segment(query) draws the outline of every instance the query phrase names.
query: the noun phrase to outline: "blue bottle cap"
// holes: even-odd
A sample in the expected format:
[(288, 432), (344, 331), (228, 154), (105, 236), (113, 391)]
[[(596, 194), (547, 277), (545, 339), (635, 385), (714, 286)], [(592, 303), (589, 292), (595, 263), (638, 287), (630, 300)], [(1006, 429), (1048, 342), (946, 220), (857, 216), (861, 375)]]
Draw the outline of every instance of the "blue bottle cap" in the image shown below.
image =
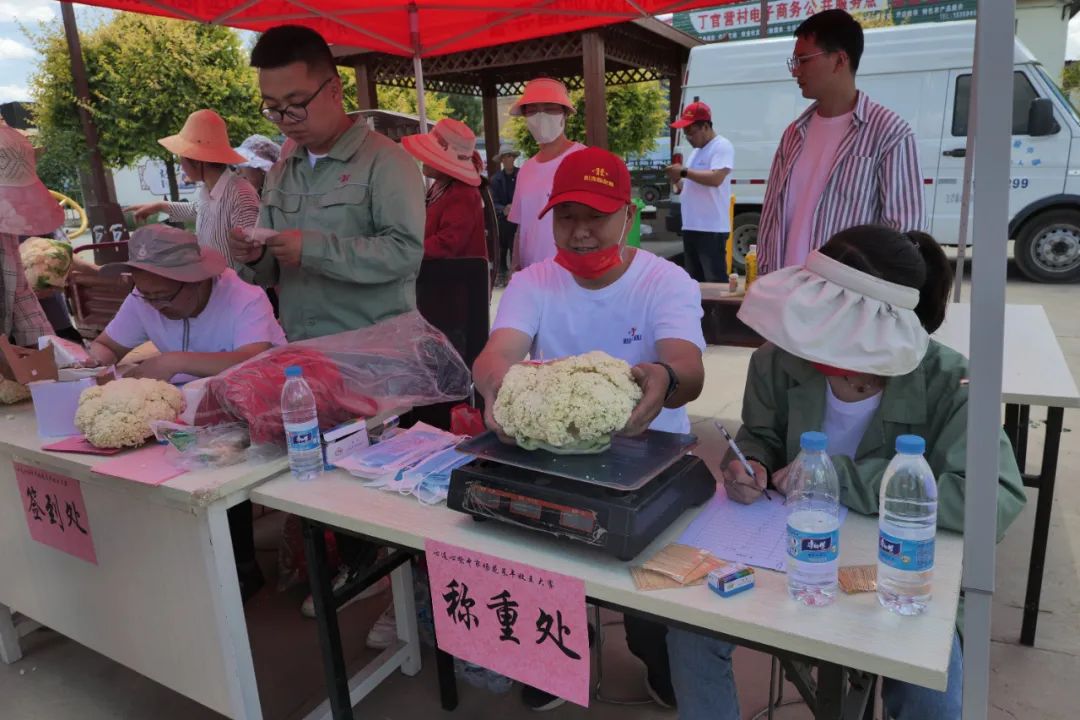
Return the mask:
[(297, 365), (292, 365), (285, 368), (285, 375), (287, 378), (298, 377), (302, 377), (303, 373), (302, 368)]
[(895, 448), (897, 453), (909, 455), (922, 455), (925, 451), (925, 441), (921, 436), (913, 435), (901, 435), (897, 437)]
[(800, 443), (802, 450), (814, 452), (825, 451), (828, 444), (827, 436), (821, 432), (806, 432), (801, 435)]

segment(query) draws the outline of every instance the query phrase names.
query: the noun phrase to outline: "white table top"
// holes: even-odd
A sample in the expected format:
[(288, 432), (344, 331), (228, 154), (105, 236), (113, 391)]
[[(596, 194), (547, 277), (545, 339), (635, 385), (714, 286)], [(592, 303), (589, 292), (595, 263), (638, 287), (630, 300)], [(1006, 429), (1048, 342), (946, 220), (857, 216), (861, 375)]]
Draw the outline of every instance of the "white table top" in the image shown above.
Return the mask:
[[(1002, 394), (1005, 403), (1040, 406), (1080, 407), (1080, 393), (1043, 307), (1039, 305), (1005, 305), (1005, 320)], [(950, 304), (945, 322), (934, 335), (934, 339), (964, 355), (969, 356), (971, 306), (967, 304)]]
[[(272, 479), (251, 492), (253, 502), (407, 547), (421, 549), (428, 538), (510, 559), (583, 579), (589, 597), (733, 636), (874, 673), (944, 690), (959, 593), (963, 549), (961, 535), (943, 532), (938, 535), (934, 599), (927, 614), (913, 619), (893, 615), (879, 606), (875, 594), (843, 595), (827, 608), (804, 608), (787, 597), (785, 575), (759, 569), (754, 590), (723, 599), (704, 586), (649, 592), (635, 590), (628, 568), (632, 563), (621, 562), (593, 548), (492, 521), (480, 522), (441, 506), (424, 506), (414, 498), (365, 487), (344, 472), (334, 471), (301, 483), (288, 475)], [(875, 519), (850, 513), (841, 533), (841, 565), (868, 564), (876, 561), (877, 527)], [(696, 512), (687, 512), (638, 557), (638, 564), (677, 538)]]

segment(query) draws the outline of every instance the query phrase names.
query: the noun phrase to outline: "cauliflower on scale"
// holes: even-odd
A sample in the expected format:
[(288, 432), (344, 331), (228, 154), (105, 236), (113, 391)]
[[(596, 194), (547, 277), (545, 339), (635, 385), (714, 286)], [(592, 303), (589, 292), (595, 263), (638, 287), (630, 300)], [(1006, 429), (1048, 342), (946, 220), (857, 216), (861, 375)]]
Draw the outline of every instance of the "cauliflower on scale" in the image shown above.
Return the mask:
[(45, 290), (63, 287), (72, 264), (73, 255), (71, 246), (55, 240), (32, 236), (20, 245), (20, 256), (28, 283), (33, 290)]
[(513, 366), (506, 375), (493, 408), (494, 419), (525, 449), (543, 448), (555, 452), (583, 454), (601, 452), (609, 448), (612, 434), (624, 427), (642, 394), (626, 362), (598, 350), (547, 363), (524, 363)]
[(185, 403), (181, 392), (169, 383), (151, 379), (122, 378), (100, 386), (89, 388), (81, 393), (74, 423), (94, 447), (109, 448), (132, 447), (140, 445), (153, 434), (149, 422), (156, 420), (173, 421), (183, 412)]

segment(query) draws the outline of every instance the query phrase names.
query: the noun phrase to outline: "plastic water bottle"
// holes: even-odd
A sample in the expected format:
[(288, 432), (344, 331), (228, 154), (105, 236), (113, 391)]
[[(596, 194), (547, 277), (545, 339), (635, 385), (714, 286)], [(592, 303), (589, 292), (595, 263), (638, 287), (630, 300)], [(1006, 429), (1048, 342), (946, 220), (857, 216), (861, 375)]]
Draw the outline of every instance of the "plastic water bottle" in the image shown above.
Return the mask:
[(285, 373), (286, 378), (281, 395), (281, 406), (290, 466), (293, 475), (302, 480), (311, 479), (320, 474), (324, 466), (315, 398), (304, 378), (302, 368), (294, 365), (286, 368)]
[(790, 469), (787, 503), (789, 507), (787, 523), (788, 543), (788, 590), (791, 597), (809, 606), (821, 606), (830, 604), (836, 596), (838, 584), (839, 530), (839, 483), (835, 468), (826, 452), (827, 436), (819, 432), (806, 432), (801, 437), (801, 451)]
[(925, 611), (930, 600), (934, 558), (937, 504), (937, 488), (934, 473), (924, 458), (925, 440), (916, 435), (902, 435), (896, 439), (896, 454), (885, 470), (880, 492), (877, 580), (878, 598), (881, 605), (900, 615), (918, 615)]

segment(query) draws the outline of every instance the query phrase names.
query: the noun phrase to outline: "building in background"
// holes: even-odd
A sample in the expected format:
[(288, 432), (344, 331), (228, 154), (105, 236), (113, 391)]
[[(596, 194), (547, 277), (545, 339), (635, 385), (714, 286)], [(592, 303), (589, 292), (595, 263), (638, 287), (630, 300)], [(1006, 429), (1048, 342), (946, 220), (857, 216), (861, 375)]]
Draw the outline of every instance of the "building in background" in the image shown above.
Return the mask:
[[(977, 0), (767, 0), (768, 37), (790, 35), (802, 21), (820, 11), (835, 8), (846, 9), (868, 26), (877, 27), (892, 25), (976, 19)], [(1016, 0), (1016, 33), (1023, 43), (1032, 51), (1052, 77), (1060, 80), (1064, 62), (1069, 20), (1080, 11), (1080, 0)], [(718, 42), (760, 38), (762, 1), (751, 0), (742, 3), (697, 11), (675, 13), (671, 19), (674, 27), (706, 42)]]

